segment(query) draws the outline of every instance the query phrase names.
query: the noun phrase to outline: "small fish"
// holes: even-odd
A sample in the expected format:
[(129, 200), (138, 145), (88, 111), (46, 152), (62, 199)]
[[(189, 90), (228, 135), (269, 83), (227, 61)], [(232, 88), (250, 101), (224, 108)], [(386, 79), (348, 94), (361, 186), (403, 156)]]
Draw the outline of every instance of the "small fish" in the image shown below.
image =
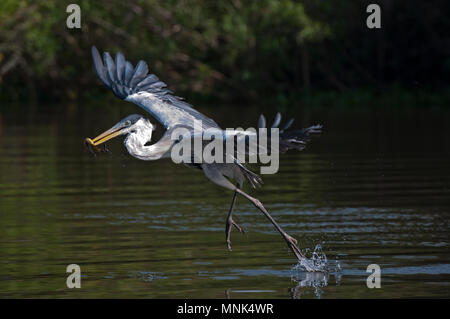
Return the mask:
[(95, 156), (98, 154), (102, 153), (106, 153), (111, 152), (107, 149), (106, 144), (101, 144), (100, 146), (96, 146), (92, 140), (93, 139), (87, 138), (86, 138), (84, 142), (89, 151)]

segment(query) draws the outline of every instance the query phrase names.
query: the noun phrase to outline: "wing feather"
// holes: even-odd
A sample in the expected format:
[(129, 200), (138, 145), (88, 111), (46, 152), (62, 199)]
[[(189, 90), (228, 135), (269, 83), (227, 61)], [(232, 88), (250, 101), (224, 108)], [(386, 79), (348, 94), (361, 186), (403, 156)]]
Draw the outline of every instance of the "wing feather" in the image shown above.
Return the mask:
[(139, 61), (135, 68), (134, 73), (131, 80), (129, 85), (130, 87), (134, 87), (145, 78), (148, 72), (148, 67), (147, 63), (141, 60), (142, 61)]
[(266, 120), (263, 114), (261, 114), (259, 119), (258, 122), (258, 128), (265, 128), (266, 126)]
[(126, 62), (124, 56), (119, 51), (116, 55), (116, 61), (115, 59), (116, 64), (117, 78), (119, 83), (123, 85), (125, 82), (124, 83), (125, 73), (125, 64)]
[(109, 79), (109, 81), (113, 83), (117, 82), (116, 66), (112, 58), (108, 52), (105, 52), (104, 55), (104, 60), (106, 67), (107, 71), (107, 75)]
[(272, 125), (272, 128), (277, 128), (279, 125), (281, 121), (281, 114), (278, 112), (276, 115), (276, 116)]
[(102, 83), (108, 87), (111, 85), (111, 84), (106, 74), (106, 69), (104, 65), (101, 57), (98, 51), (95, 47), (92, 47), (92, 51), (91, 49), (93, 59), (94, 67), (99, 78), (102, 82)]
[(132, 64), (128, 61), (126, 61), (125, 69), (124, 73), (125, 78), (124, 79), (124, 83), (122, 83), (126, 86), (129, 86), (130, 81), (133, 75), (134, 68), (133, 68)]
[(202, 120), (202, 128), (214, 127), (220, 128), (213, 120), (196, 110), (190, 105), (178, 97), (171, 94), (172, 92), (166, 88), (166, 84), (153, 74), (148, 74), (148, 64), (144, 61), (140, 60), (133, 70), (133, 66), (120, 52), (116, 54), (115, 63), (109, 53), (105, 52), (102, 59), (96, 47), (94, 45), (91, 50), (95, 69), (98, 76), (105, 86), (112, 90), (115, 95), (120, 98), (134, 103), (147, 111), (167, 128), (180, 124), (185, 126), (194, 127), (194, 120)]

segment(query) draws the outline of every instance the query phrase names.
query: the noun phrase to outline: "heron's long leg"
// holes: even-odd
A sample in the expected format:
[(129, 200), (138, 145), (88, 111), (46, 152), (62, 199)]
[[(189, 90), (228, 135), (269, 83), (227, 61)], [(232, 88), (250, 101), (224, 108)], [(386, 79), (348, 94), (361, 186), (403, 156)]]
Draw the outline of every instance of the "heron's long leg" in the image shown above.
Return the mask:
[(300, 250), (297, 246), (297, 240), (286, 233), (276, 222), (267, 211), (259, 200), (250, 196), (237, 187), (235, 191), (235, 192), (240, 194), (246, 198), (251, 202), (266, 216), (280, 233), (286, 242), (288, 246), (292, 251), (299, 261), (303, 259), (302, 254)]
[(231, 234), (231, 227), (234, 226), (239, 232), (244, 233), (244, 231), (240, 226), (236, 224), (232, 218), (232, 214), (236, 200), (237, 196), (237, 192), (235, 191), (229, 211), (227, 216), (226, 223), (225, 234), (226, 232), (226, 241), (228, 249), (231, 251), (231, 242), (230, 238)]

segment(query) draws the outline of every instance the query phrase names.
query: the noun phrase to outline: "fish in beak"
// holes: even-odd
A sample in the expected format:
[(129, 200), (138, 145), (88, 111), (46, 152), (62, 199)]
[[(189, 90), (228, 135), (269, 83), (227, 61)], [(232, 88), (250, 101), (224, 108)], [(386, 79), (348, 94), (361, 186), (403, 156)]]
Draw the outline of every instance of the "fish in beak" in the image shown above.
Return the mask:
[[(89, 151), (95, 155), (99, 153), (104, 153), (109, 152), (104, 143), (111, 139), (120, 135), (127, 134), (132, 126), (139, 122), (139, 120), (144, 119), (141, 115), (133, 114), (123, 119), (115, 125), (110, 129), (104, 132), (93, 139), (87, 137), (84, 142)], [(151, 124), (148, 120), (148, 122), (151, 127)]]
[(85, 144), (88, 149), (92, 154), (96, 155), (99, 153), (105, 153), (109, 152), (109, 151), (104, 143), (113, 138), (122, 134), (123, 127), (118, 127), (114, 126), (114, 127), (104, 132), (93, 139), (89, 138), (85, 138)]

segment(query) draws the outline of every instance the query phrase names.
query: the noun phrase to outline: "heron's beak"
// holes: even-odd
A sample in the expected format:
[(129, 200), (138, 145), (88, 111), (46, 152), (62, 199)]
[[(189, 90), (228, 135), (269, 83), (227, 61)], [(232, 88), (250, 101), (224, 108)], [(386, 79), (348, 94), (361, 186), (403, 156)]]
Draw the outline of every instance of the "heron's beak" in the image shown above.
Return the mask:
[(104, 143), (113, 138), (119, 135), (121, 135), (122, 131), (123, 128), (118, 128), (114, 127), (93, 138), (95, 139), (86, 138), (85, 142), (91, 144), (89, 145), (97, 146)]

